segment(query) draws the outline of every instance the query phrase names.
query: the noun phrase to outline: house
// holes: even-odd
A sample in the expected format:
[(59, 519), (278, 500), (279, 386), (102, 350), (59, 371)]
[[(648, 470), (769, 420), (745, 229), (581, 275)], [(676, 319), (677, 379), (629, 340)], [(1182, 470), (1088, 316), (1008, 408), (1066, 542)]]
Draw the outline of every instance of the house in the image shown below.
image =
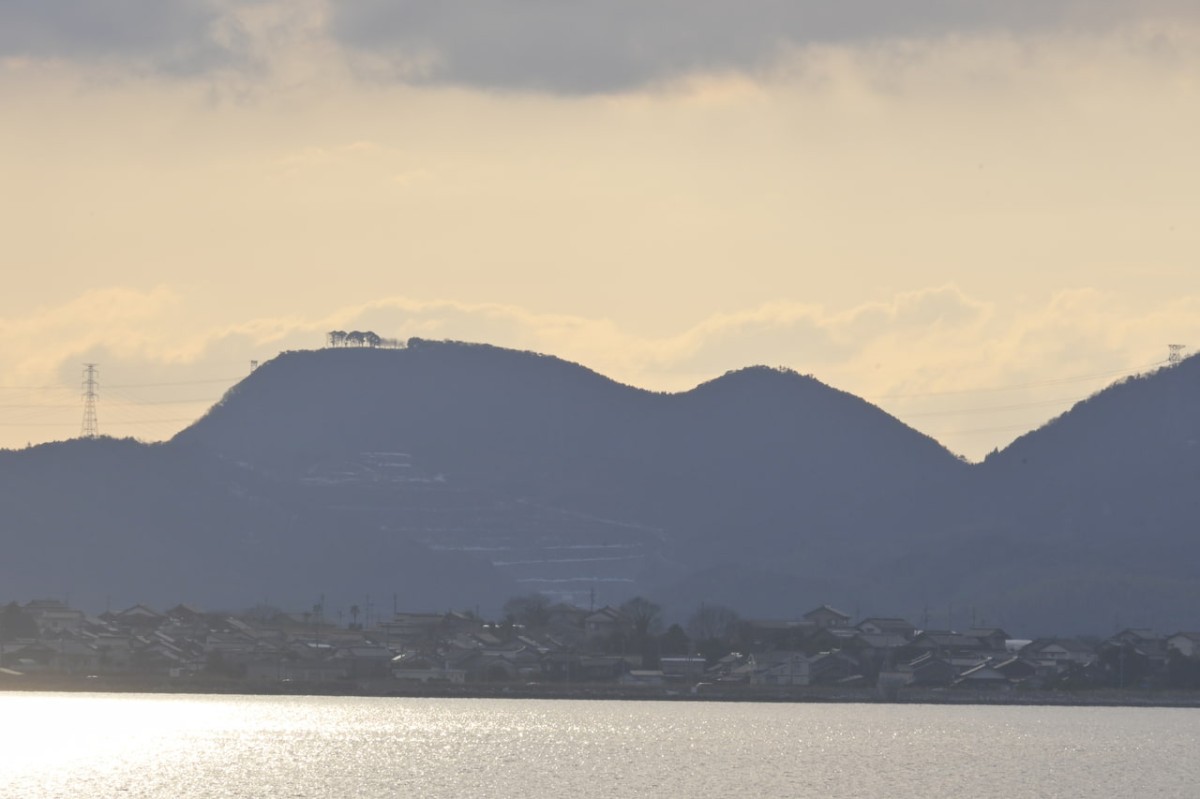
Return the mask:
[(587, 617), (595, 612), (566, 603), (558, 603), (551, 606), (548, 610), (548, 620), (547, 627), (553, 630), (580, 631), (584, 629)]
[(923, 687), (942, 687), (950, 685), (959, 675), (960, 669), (945, 658), (937, 656), (930, 651), (907, 664), (901, 666), (896, 670), (912, 674), (908, 684)]
[(1075, 638), (1037, 638), (1019, 650), (1020, 657), (1037, 665), (1042, 676), (1049, 676), (1063, 671), (1071, 664), (1084, 667), (1096, 659), (1095, 648)]
[(284, 660), (276, 662), (278, 678), (283, 681), (318, 683), (341, 681), (349, 677), (347, 662), (332, 659), (310, 660)]
[(1006, 659), (1001, 659), (994, 664), (993, 668), (1002, 674), (1011, 683), (1016, 683), (1028, 681), (1038, 676), (1039, 668), (1037, 664), (1018, 656), (1014, 656)]
[(1123, 688), (1135, 686), (1149, 687), (1158, 676), (1165, 673), (1169, 654), (1165, 638), (1149, 630), (1129, 628), (1104, 641), (1096, 648), (1097, 666), (1096, 671), (1103, 681), (1114, 687)]
[(1166, 660), (1166, 641), (1165, 637), (1151, 630), (1143, 628), (1126, 628), (1110, 638), (1104, 643), (1110, 646), (1127, 646), (1136, 649), (1152, 661)]
[(175, 621), (188, 625), (207, 622), (204, 612), (183, 602), (166, 611), (166, 616)]
[(109, 612), (101, 615), (101, 619), (111, 624), (118, 629), (134, 631), (147, 631), (155, 629), (166, 621), (168, 617), (140, 603), (129, 608), (115, 613)]
[(130, 664), (133, 671), (144, 674), (155, 674), (175, 677), (194, 673), (208, 666), (216, 666), (216, 658), (206, 659), (202, 652), (191, 648), (160, 633), (141, 636), (135, 636), (132, 640), (133, 649)]
[(849, 626), (850, 616), (827, 605), (822, 605), (804, 614), (803, 618), (821, 628), (839, 628)]
[(243, 663), (258, 657), (264, 649), (275, 649), (269, 645), (260, 645), (259, 642), (240, 633), (216, 632), (207, 632), (203, 639), (204, 651), (209, 654), (218, 654), (227, 663)]
[(446, 663), (440, 662), (432, 658), (418, 655), (400, 655), (393, 659), (391, 673), (394, 679), (407, 682), (441, 682), (459, 684), (466, 682), (467, 670), (460, 668), (455, 668)]
[(755, 651), (779, 649), (789, 650), (802, 648), (807, 640), (818, 628), (812, 621), (804, 620), (747, 620), (743, 626), (743, 635)]
[(818, 627), (807, 640), (805, 644), (805, 650), (813, 654), (823, 651), (832, 651), (851, 647), (855, 638), (862, 634), (852, 627)]
[(810, 659), (801, 651), (773, 651), (751, 656), (750, 664), (749, 683), (759, 685), (802, 686), (811, 684)]
[(631, 628), (629, 623), (624, 614), (619, 610), (610, 606), (606, 606), (584, 617), (584, 630), (588, 639), (607, 638), (616, 633), (622, 633), (629, 632)]
[(690, 681), (699, 679), (704, 676), (707, 665), (705, 658), (696, 656), (686, 656), (682, 657), (660, 657), (660, 667), (666, 680), (675, 681)]
[(397, 612), (391, 620), (381, 622), (376, 626), (390, 644), (399, 646), (405, 649), (429, 649), (436, 645), (445, 618), (443, 614)]
[(848, 679), (861, 677), (861, 667), (857, 660), (848, 654), (841, 652), (822, 653), (809, 661), (809, 678), (810, 684), (830, 684), (843, 683)]
[(853, 655), (860, 665), (860, 672), (869, 680), (875, 680), (881, 672), (892, 670), (904, 658), (898, 658), (897, 654), (908, 642), (904, 636), (897, 634), (872, 634), (860, 632), (853, 628), (834, 632), (852, 634), (841, 642), (842, 650)]
[(579, 680), (579, 665), (581, 658), (579, 654), (565, 653), (550, 653), (542, 657), (540, 665), (541, 671), (541, 678), (545, 680), (566, 682)]
[[(707, 677), (723, 683), (749, 683), (756, 668), (754, 655), (744, 655), (740, 653), (729, 653), (721, 658), (707, 670)], [(779, 650), (771, 650), (772, 653)]]
[(472, 614), (458, 611), (450, 611), (442, 616), (441, 629), (448, 634), (452, 634), (481, 631), (485, 626), (483, 622)]
[(96, 649), (98, 656), (98, 672), (109, 673), (126, 671), (131, 667), (133, 646), (130, 635), (113, 632), (102, 631), (83, 637)]
[(16, 670), (22, 673), (47, 672), (52, 671), (51, 664), (56, 652), (44, 642), (32, 642), (18, 645), (6, 645), (3, 650), (3, 657), (0, 661), (0, 666)]
[(908, 641), (916, 634), (916, 627), (905, 619), (899, 618), (872, 617), (863, 620), (855, 627), (866, 635), (878, 635), (899, 636)]
[(85, 613), (71, 608), (61, 601), (50, 599), (43, 600), (33, 600), (25, 604), (21, 610), (35, 621), (40, 635), (44, 637), (59, 633), (77, 633), (81, 631), (85, 620)]
[(541, 673), (541, 656), (534, 650), (517, 643), (505, 647), (480, 650), (480, 660), (483, 678), (488, 681), (493, 681), (536, 678)]
[(1168, 649), (1173, 649), (1177, 651), (1186, 658), (1197, 658), (1200, 654), (1200, 632), (1179, 632), (1167, 638), (1166, 643)]
[(631, 669), (631, 661), (635, 660), (640, 664), (640, 658), (629, 658), (617, 656), (593, 656), (589, 657), (581, 657), (578, 664), (578, 680), (583, 681), (599, 682), (617, 679)]
[(664, 673), (660, 670), (632, 670), (621, 675), (618, 681), (622, 684), (640, 686), (651, 686), (662, 685), (664, 682)]
[(1005, 674), (993, 667), (989, 663), (984, 662), (963, 671), (952, 683), (955, 688), (985, 689), (1008, 688), (1010, 684)]
[[(903, 652), (917, 656), (923, 653), (931, 653), (941, 657), (981, 656), (994, 650), (990, 644), (975, 637), (951, 631), (929, 630), (917, 634), (913, 640), (903, 647)], [(999, 649), (1003, 650), (1003, 644)]]
[(353, 679), (370, 679), (385, 678), (391, 673), (393, 655), (391, 651), (383, 647), (366, 645), (360, 645), (341, 648), (335, 654), (333, 658), (348, 662), (348, 676)]
[(972, 628), (966, 631), (965, 636), (976, 639), (981, 642), (985, 648), (997, 652), (1005, 650), (1007, 642), (1010, 636), (1007, 632), (1000, 628)]
[(877, 634), (865, 633), (859, 633), (848, 641), (848, 647), (855, 650), (879, 654), (889, 653), (902, 647), (908, 643), (908, 639), (902, 635), (894, 633), (881, 633)]

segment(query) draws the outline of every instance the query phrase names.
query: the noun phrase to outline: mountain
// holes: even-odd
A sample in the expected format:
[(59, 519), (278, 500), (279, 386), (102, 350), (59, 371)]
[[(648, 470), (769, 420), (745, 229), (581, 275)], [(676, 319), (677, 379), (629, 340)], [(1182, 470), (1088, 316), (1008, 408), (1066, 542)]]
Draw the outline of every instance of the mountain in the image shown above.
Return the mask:
[[(335, 508), (428, 546), (497, 554), (492, 561), (531, 588), (552, 590), (580, 601), (618, 599), (635, 588), (662, 595), (694, 571), (744, 561), (743, 572), (779, 571), (791, 585), (756, 606), (760, 613), (797, 604), (784, 594), (852, 596), (851, 565), (869, 547), (875, 557), (890, 550), (930, 497), (964, 478), (968, 467), (932, 440), (856, 398), (801, 375), (759, 367), (737, 371), (681, 394), (660, 394), (625, 386), (556, 358), (480, 345), (415, 341), (402, 350), (334, 349), (288, 354), (265, 365), (176, 441), (246, 465), (286, 483), (305, 484), (303, 501)], [(391, 478), (363, 459), (392, 458)], [(681, 588), (677, 601), (701, 601)]]
[(480, 345), (414, 340), (401, 349), (340, 348), (283, 353), (238, 384), (200, 420), (164, 445), (93, 439), (0, 453), (0, 502), (4, 508), (2, 544), (17, 557), (0, 561), (0, 584), (18, 596), (68, 588), (79, 596), (121, 591), (124, 601), (311, 604), (324, 593), (348, 604), (391, 594), (409, 608), (474, 607), (494, 611), (508, 596), (537, 589), (584, 604), (614, 602), (642, 592), (682, 617), (702, 602), (722, 602), (755, 616), (795, 616), (824, 601), (863, 613), (906, 614), (926, 626), (965, 626), (973, 619), (1032, 633), (1101, 630), (1114, 623), (1194, 628), (1200, 577), (1196, 575), (1200, 420), (1200, 360), (1113, 386), (975, 466), (863, 400), (793, 372), (752, 366), (676, 394), (643, 391), (550, 356)]
[[(1176, 366), (1122, 381), (1077, 404), (1070, 411), (991, 456), (978, 466), (979, 478), (989, 487), (991, 537), (1023, 555), (1006, 566), (998, 559), (990, 582), (1013, 584), (1001, 597), (1016, 613), (1029, 614), (1039, 607), (1058, 606), (1068, 613), (1098, 615), (1116, 625), (1153, 627), (1165, 630), (1200, 623), (1200, 441), (1200, 358), (1192, 357)], [(1016, 582), (1010, 576), (1023, 561), (1034, 565), (1023, 567), (1032, 579)]]

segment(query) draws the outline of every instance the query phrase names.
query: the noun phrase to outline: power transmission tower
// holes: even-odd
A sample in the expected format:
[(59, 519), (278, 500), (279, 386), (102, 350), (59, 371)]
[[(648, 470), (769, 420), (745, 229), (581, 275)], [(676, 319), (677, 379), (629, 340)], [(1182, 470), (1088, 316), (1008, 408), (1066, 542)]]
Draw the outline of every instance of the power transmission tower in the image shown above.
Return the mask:
[(1170, 366), (1178, 365), (1182, 360), (1185, 345), (1181, 344), (1169, 344), (1168, 347), (1169, 351), (1168, 364)]
[(98, 395), (98, 369), (95, 363), (84, 364), (83, 377), (83, 390), (84, 406), (81, 433), (81, 438), (96, 438), (98, 434), (98, 424), (96, 407)]

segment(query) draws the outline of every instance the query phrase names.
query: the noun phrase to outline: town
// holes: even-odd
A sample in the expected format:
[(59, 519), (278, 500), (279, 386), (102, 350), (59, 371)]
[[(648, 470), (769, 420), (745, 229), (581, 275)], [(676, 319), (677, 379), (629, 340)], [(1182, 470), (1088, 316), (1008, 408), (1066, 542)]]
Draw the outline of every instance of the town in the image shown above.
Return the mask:
[(54, 599), (12, 602), (0, 609), (0, 688), (74, 687), (268, 692), (454, 694), (520, 687), (526, 694), (587, 695), (587, 686), (662, 687), (658, 694), (712, 695), (723, 698), (784, 696), (799, 689), (851, 698), (897, 699), (935, 695), (1037, 698), (1066, 693), (1076, 696), (1134, 691), (1149, 695), (1200, 691), (1200, 632), (1157, 633), (1146, 629), (1124, 629), (1109, 637), (1017, 638), (1000, 628), (973, 628), (960, 631), (920, 629), (902, 618), (854, 618), (826, 604), (788, 620), (743, 619), (724, 605), (701, 605), (685, 623), (663, 627), (661, 607), (639, 596), (617, 607), (585, 609), (532, 594), (507, 601), (502, 621), (487, 621), (470, 612), (421, 613), (395, 611), (367, 619), (357, 605), (329, 616), (321, 603), (299, 614), (263, 605), (237, 614), (207, 612), (183, 604), (161, 611), (141, 604), (93, 616)]

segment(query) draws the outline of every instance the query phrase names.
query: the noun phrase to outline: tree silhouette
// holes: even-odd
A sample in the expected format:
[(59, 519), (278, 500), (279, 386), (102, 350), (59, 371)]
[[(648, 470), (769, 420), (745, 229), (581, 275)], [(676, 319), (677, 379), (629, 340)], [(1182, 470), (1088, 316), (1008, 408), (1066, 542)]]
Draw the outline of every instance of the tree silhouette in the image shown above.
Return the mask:
[(348, 332), (340, 330), (333, 330), (326, 333), (328, 346), (333, 347), (357, 346), (401, 348), (403, 344), (399, 339), (381, 337), (373, 331), (354, 331)]
[(620, 610), (629, 620), (633, 628), (633, 632), (639, 641), (643, 640), (657, 625), (660, 619), (662, 609), (659, 605), (640, 596), (636, 596), (621, 605)]
[(696, 641), (715, 640), (729, 643), (735, 637), (740, 620), (739, 615), (732, 609), (720, 604), (703, 604), (692, 614), (687, 623), (687, 632)]
[(534, 628), (544, 627), (549, 623), (550, 615), (550, 600), (544, 595), (536, 593), (513, 597), (503, 605), (503, 611), (507, 619), (512, 623)]
[(657, 639), (651, 637), (650, 633), (658, 626), (661, 615), (661, 606), (640, 596), (636, 596), (621, 605), (620, 610), (629, 621), (633, 630), (633, 642), (641, 657), (643, 668), (658, 668), (659, 656)]
[(659, 637), (659, 646), (661, 654), (665, 656), (678, 656), (690, 654), (690, 639), (682, 628), (677, 624), (673, 624)]
[(37, 624), (34, 618), (27, 613), (15, 602), (11, 602), (0, 611), (0, 641), (9, 641), (21, 638), (37, 638), (39, 633)]

